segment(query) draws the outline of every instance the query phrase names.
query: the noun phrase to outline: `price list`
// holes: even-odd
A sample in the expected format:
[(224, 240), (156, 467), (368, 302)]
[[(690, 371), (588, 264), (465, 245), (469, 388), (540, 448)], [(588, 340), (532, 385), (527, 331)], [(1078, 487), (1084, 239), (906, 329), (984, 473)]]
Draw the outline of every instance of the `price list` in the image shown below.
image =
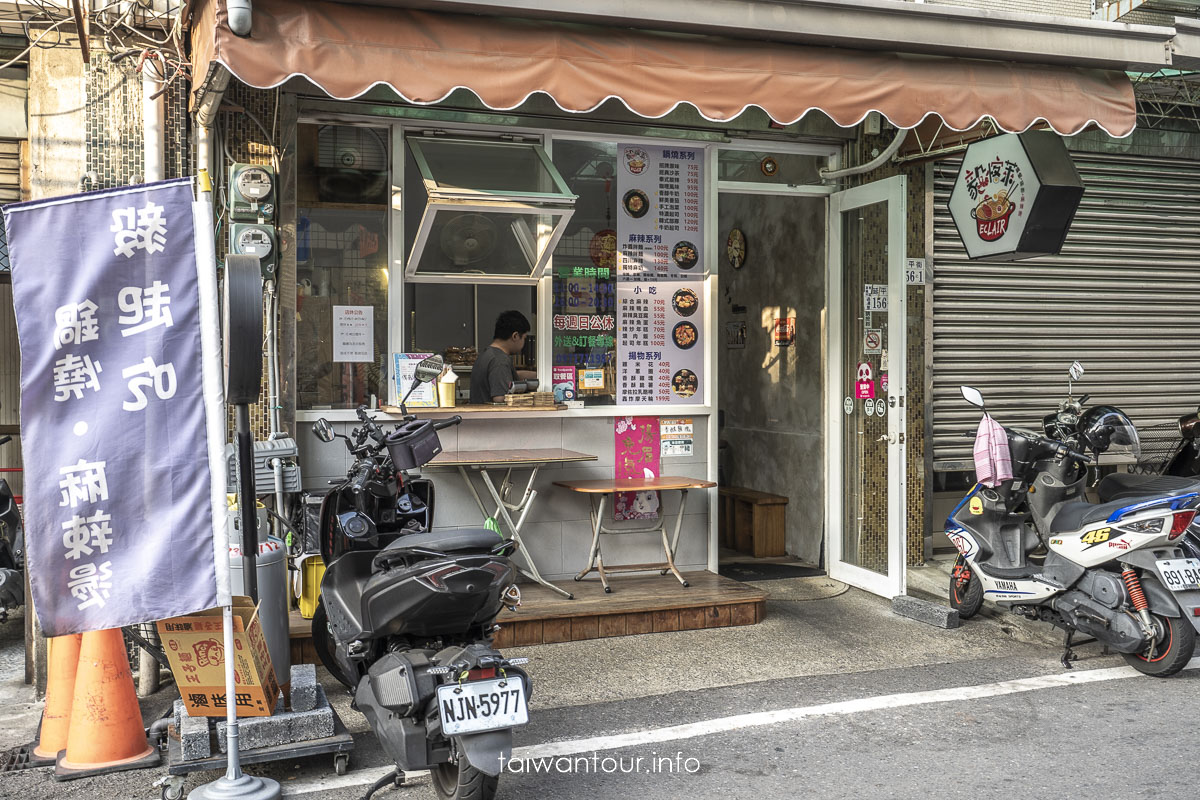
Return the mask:
[(617, 399), (619, 403), (644, 404), (699, 404), (703, 398), (704, 366), (701, 333), (700, 283), (693, 281), (656, 281), (652, 283), (637, 281), (617, 283), (618, 334), (617, 339)]
[(702, 181), (705, 151), (698, 149), (680, 149), (646, 145), (618, 145), (621, 164), (618, 176), (620, 203), (617, 230), (617, 272), (619, 278), (650, 280), (663, 278), (676, 279), (702, 275), (704, 268), (701, 249), (703, 245), (703, 200)]

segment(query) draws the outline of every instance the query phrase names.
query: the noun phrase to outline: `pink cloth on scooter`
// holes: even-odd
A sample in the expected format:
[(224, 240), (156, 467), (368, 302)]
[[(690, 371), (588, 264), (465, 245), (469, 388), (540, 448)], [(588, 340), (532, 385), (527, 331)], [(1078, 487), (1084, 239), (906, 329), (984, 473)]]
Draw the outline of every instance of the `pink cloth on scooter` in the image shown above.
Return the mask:
[(986, 487), (995, 487), (1013, 477), (1010, 451), (1005, 430), (1001, 425), (988, 415), (984, 414), (978, 429), (973, 451), (978, 483)]

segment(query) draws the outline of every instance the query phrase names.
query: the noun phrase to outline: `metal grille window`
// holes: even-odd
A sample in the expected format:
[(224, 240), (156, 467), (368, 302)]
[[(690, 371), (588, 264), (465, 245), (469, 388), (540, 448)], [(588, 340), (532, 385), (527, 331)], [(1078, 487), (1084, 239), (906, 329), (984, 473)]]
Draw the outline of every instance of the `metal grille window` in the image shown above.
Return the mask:
[(935, 471), (972, 470), (971, 446), (979, 412), (960, 398), (958, 385), (971, 384), (983, 391), (989, 410), (1001, 423), (1034, 429), (1067, 393), (1067, 367), (1078, 358), (1087, 371), (1075, 394), (1090, 393), (1089, 405), (1112, 404), (1127, 412), (1140, 429), (1164, 423), (1200, 404), (1200, 374), (1190, 364), (1200, 339), (1200, 162), (1104, 154), (1072, 153), (1087, 190), (1060, 255), (1015, 262), (969, 262), (945, 204), (961, 159), (938, 162), (934, 168), (934, 263), (932, 353), (933, 365), (932, 444)]

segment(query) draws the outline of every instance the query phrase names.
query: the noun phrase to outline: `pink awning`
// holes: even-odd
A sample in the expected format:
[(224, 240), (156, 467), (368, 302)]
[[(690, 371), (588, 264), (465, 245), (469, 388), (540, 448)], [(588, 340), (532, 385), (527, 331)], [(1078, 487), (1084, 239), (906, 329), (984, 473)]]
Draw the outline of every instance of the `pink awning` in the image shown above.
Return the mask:
[(871, 111), (878, 111), (896, 126), (909, 129), (934, 114), (955, 130), (967, 130), (989, 116), (1005, 131), (1022, 131), (1044, 121), (1061, 134), (1074, 134), (1094, 124), (1116, 138), (1131, 134), (1137, 118), (1131, 81), (1121, 72), (852, 50), (532, 20), (462, 15), (327, 2), (254, 1), (252, 35), (237, 38), (227, 26), (224, 0), (197, 0), (192, 6), (193, 73), (200, 88), (217, 62), (247, 85), (268, 89), (301, 75), (336, 99), (354, 99), (377, 85), (387, 85), (409, 103), (434, 104), (461, 87), (471, 90), (490, 109), (511, 110), (539, 91), (569, 112), (589, 112), (614, 97), (642, 117), (659, 118), (685, 102), (710, 121), (727, 122), (754, 105), (785, 125), (817, 109), (845, 128), (857, 124)]

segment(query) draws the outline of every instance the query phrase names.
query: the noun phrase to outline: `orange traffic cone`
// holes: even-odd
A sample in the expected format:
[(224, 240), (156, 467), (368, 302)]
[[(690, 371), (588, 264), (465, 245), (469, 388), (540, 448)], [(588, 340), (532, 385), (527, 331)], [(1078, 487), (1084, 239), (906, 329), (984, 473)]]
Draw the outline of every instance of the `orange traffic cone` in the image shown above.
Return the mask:
[(55, 763), (58, 753), (66, 747), (81, 640), (81, 634), (72, 634), (48, 639), (47, 666), (47, 687), (38, 743), (31, 751), (29, 760), (32, 765), (47, 765)]
[(119, 628), (83, 633), (66, 747), (57, 760), (55, 776), (59, 780), (66, 780), (110, 772), (154, 766), (160, 761), (157, 749), (148, 745), (122, 635)]

